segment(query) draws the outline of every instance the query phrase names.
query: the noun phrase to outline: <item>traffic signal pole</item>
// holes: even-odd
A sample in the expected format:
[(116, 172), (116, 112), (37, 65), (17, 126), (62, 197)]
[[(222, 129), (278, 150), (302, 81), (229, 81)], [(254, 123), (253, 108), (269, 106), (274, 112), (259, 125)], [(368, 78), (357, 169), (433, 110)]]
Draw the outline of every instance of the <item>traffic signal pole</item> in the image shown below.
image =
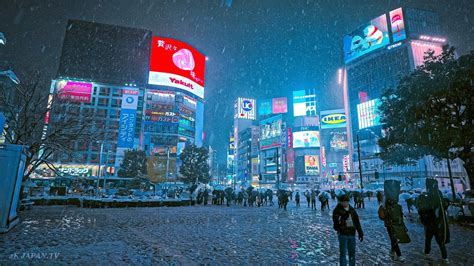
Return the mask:
[(360, 181), (361, 189), (363, 189), (362, 172), (361, 165), (360, 148), (360, 144), (358, 134), (356, 136), (357, 145), (358, 159), (359, 171)]

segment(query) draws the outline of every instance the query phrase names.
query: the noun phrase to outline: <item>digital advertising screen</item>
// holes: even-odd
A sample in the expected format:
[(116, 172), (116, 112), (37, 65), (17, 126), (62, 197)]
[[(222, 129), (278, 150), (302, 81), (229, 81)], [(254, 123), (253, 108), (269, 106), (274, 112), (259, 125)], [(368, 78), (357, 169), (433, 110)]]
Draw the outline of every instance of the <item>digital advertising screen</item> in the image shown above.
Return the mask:
[(283, 133), (282, 130), (282, 115), (278, 115), (273, 117), (260, 121), (260, 149), (266, 149), (281, 146), (281, 137)]
[(78, 82), (60, 80), (56, 82), (56, 90), (58, 94), (58, 98), (61, 100), (65, 100), (73, 102), (86, 103), (91, 103), (92, 87), (92, 83)]
[(390, 23), (391, 27), (392, 37), (393, 42), (397, 42), (406, 39), (406, 35), (404, 21), (403, 13), (402, 8), (399, 8), (389, 12)]
[(341, 131), (331, 131), (329, 135), (330, 135), (330, 150), (338, 152), (339, 151), (346, 151), (348, 148), (347, 132)]
[(342, 128), (346, 127), (346, 119), (345, 110), (343, 109), (336, 109), (338, 110), (333, 110), (321, 111), (320, 118), (320, 127), (323, 129), (338, 128)]
[(300, 90), (296, 91), (293, 91), (293, 114), (295, 117), (300, 116), (317, 116), (316, 107), (316, 96), (314, 91), (310, 90)]
[(380, 115), (378, 109), (382, 102), (378, 99), (372, 99), (374, 100), (367, 101), (357, 105), (358, 122), (359, 128), (360, 129), (381, 125), (380, 120)]
[(274, 114), (287, 113), (288, 111), (287, 103), (287, 99), (286, 97), (283, 97), (279, 98), (273, 98), (272, 101), (272, 113)]
[(318, 175), (320, 171), (319, 162), (319, 156), (315, 155), (306, 155), (304, 156), (305, 174), (308, 175)]
[(320, 135), (319, 131), (301, 131), (295, 132), (294, 130), (293, 135), (293, 148), (315, 148), (320, 147)]
[(255, 103), (256, 103), (255, 99), (242, 98), (238, 98), (237, 101), (237, 118), (242, 119), (256, 120), (256, 107)]
[(272, 113), (272, 99), (263, 99), (257, 101), (258, 103), (258, 115), (261, 116), (268, 115)]
[(183, 42), (177, 40), (154, 36), (153, 35), (150, 56), (149, 78), (148, 83), (152, 85), (157, 85), (173, 87), (181, 89), (191, 93), (202, 99), (204, 98), (204, 86), (205, 56), (189, 45)]
[(377, 49), (385, 46), (390, 43), (387, 21), (385, 14), (373, 19), (367, 24), (359, 28), (350, 34), (345, 36), (343, 40), (344, 60), (346, 64), (357, 58), (368, 53)]

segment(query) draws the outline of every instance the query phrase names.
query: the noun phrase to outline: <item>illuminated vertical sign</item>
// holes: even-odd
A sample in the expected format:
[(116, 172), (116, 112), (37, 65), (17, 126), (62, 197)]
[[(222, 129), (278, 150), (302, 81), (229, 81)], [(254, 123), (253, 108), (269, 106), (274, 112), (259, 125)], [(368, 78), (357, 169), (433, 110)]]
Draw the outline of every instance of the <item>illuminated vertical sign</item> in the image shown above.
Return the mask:
[(116, 155), (115, 166), (119, 167), (123, 159), (124, 154), (126, 150), (133, 149), (135, 132), (136, 121), (138, 101), (138, 97), (139, 91), (137, 90), (124, 89), (122, 93), (122, 101), (119, 122), (119, 129), (117, 143)]
[(288, 149), (287, 152), (286, 157), (287, 155), (287, 175), (289, 183), (294, 181), (295, 173), (295, 167), (294, 169), (295, 161), (294, 150), (292, 149)]
[(404, 21), (403, 13), (402, 8), (399, 8), (389, 12), (390, 22), (391, 26), (392, 38), (393, 42), (398, 42), (398, 41), (406, 39), (406, 35)]
[(255, 99), (242, 98), (238, 98), (237, 103), (237, 114), (236, 118), (243, 119), (255, 120), (256, 118), (256, 110)]
[(320, 150), (321, 162), (322, 166), (325, 167), (326, 165), (326, 159), (325, 150), (325, 146), (321, 146)]
[(292, 128), (287, 128), (287, 145), (289, 149), (293, 148), (292, 130)]

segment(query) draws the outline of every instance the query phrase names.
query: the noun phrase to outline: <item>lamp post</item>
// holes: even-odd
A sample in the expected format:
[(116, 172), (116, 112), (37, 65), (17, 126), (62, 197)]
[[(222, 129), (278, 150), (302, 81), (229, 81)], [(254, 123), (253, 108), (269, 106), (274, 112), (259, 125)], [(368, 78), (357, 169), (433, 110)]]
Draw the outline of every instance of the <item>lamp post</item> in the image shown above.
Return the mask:
[[(99, 161), (98, 171), (97, 178), (97, 197), (99, 194), (99, 189), (100, 179), (101, 171), (102, 157), (104, 142), (101, 142), (100, 148)], [(96, 143), (100, 143), (98, 140)]]

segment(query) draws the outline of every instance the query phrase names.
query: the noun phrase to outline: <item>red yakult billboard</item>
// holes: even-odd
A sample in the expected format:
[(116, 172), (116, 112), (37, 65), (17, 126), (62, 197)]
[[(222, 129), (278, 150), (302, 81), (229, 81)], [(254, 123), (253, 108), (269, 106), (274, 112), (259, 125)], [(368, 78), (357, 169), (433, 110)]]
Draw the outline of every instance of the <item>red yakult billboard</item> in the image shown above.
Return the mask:
[(172, 39), (154, 36), (152, 39), (152, 44), (150, 58), (149, 79), (148, 83), (152, 85), (158, 85), (174, 87), (187, 91), (201, 98), (204, 98), (204, 83), (205, 61), (205, 56), (189, 45), (180, 41)]

